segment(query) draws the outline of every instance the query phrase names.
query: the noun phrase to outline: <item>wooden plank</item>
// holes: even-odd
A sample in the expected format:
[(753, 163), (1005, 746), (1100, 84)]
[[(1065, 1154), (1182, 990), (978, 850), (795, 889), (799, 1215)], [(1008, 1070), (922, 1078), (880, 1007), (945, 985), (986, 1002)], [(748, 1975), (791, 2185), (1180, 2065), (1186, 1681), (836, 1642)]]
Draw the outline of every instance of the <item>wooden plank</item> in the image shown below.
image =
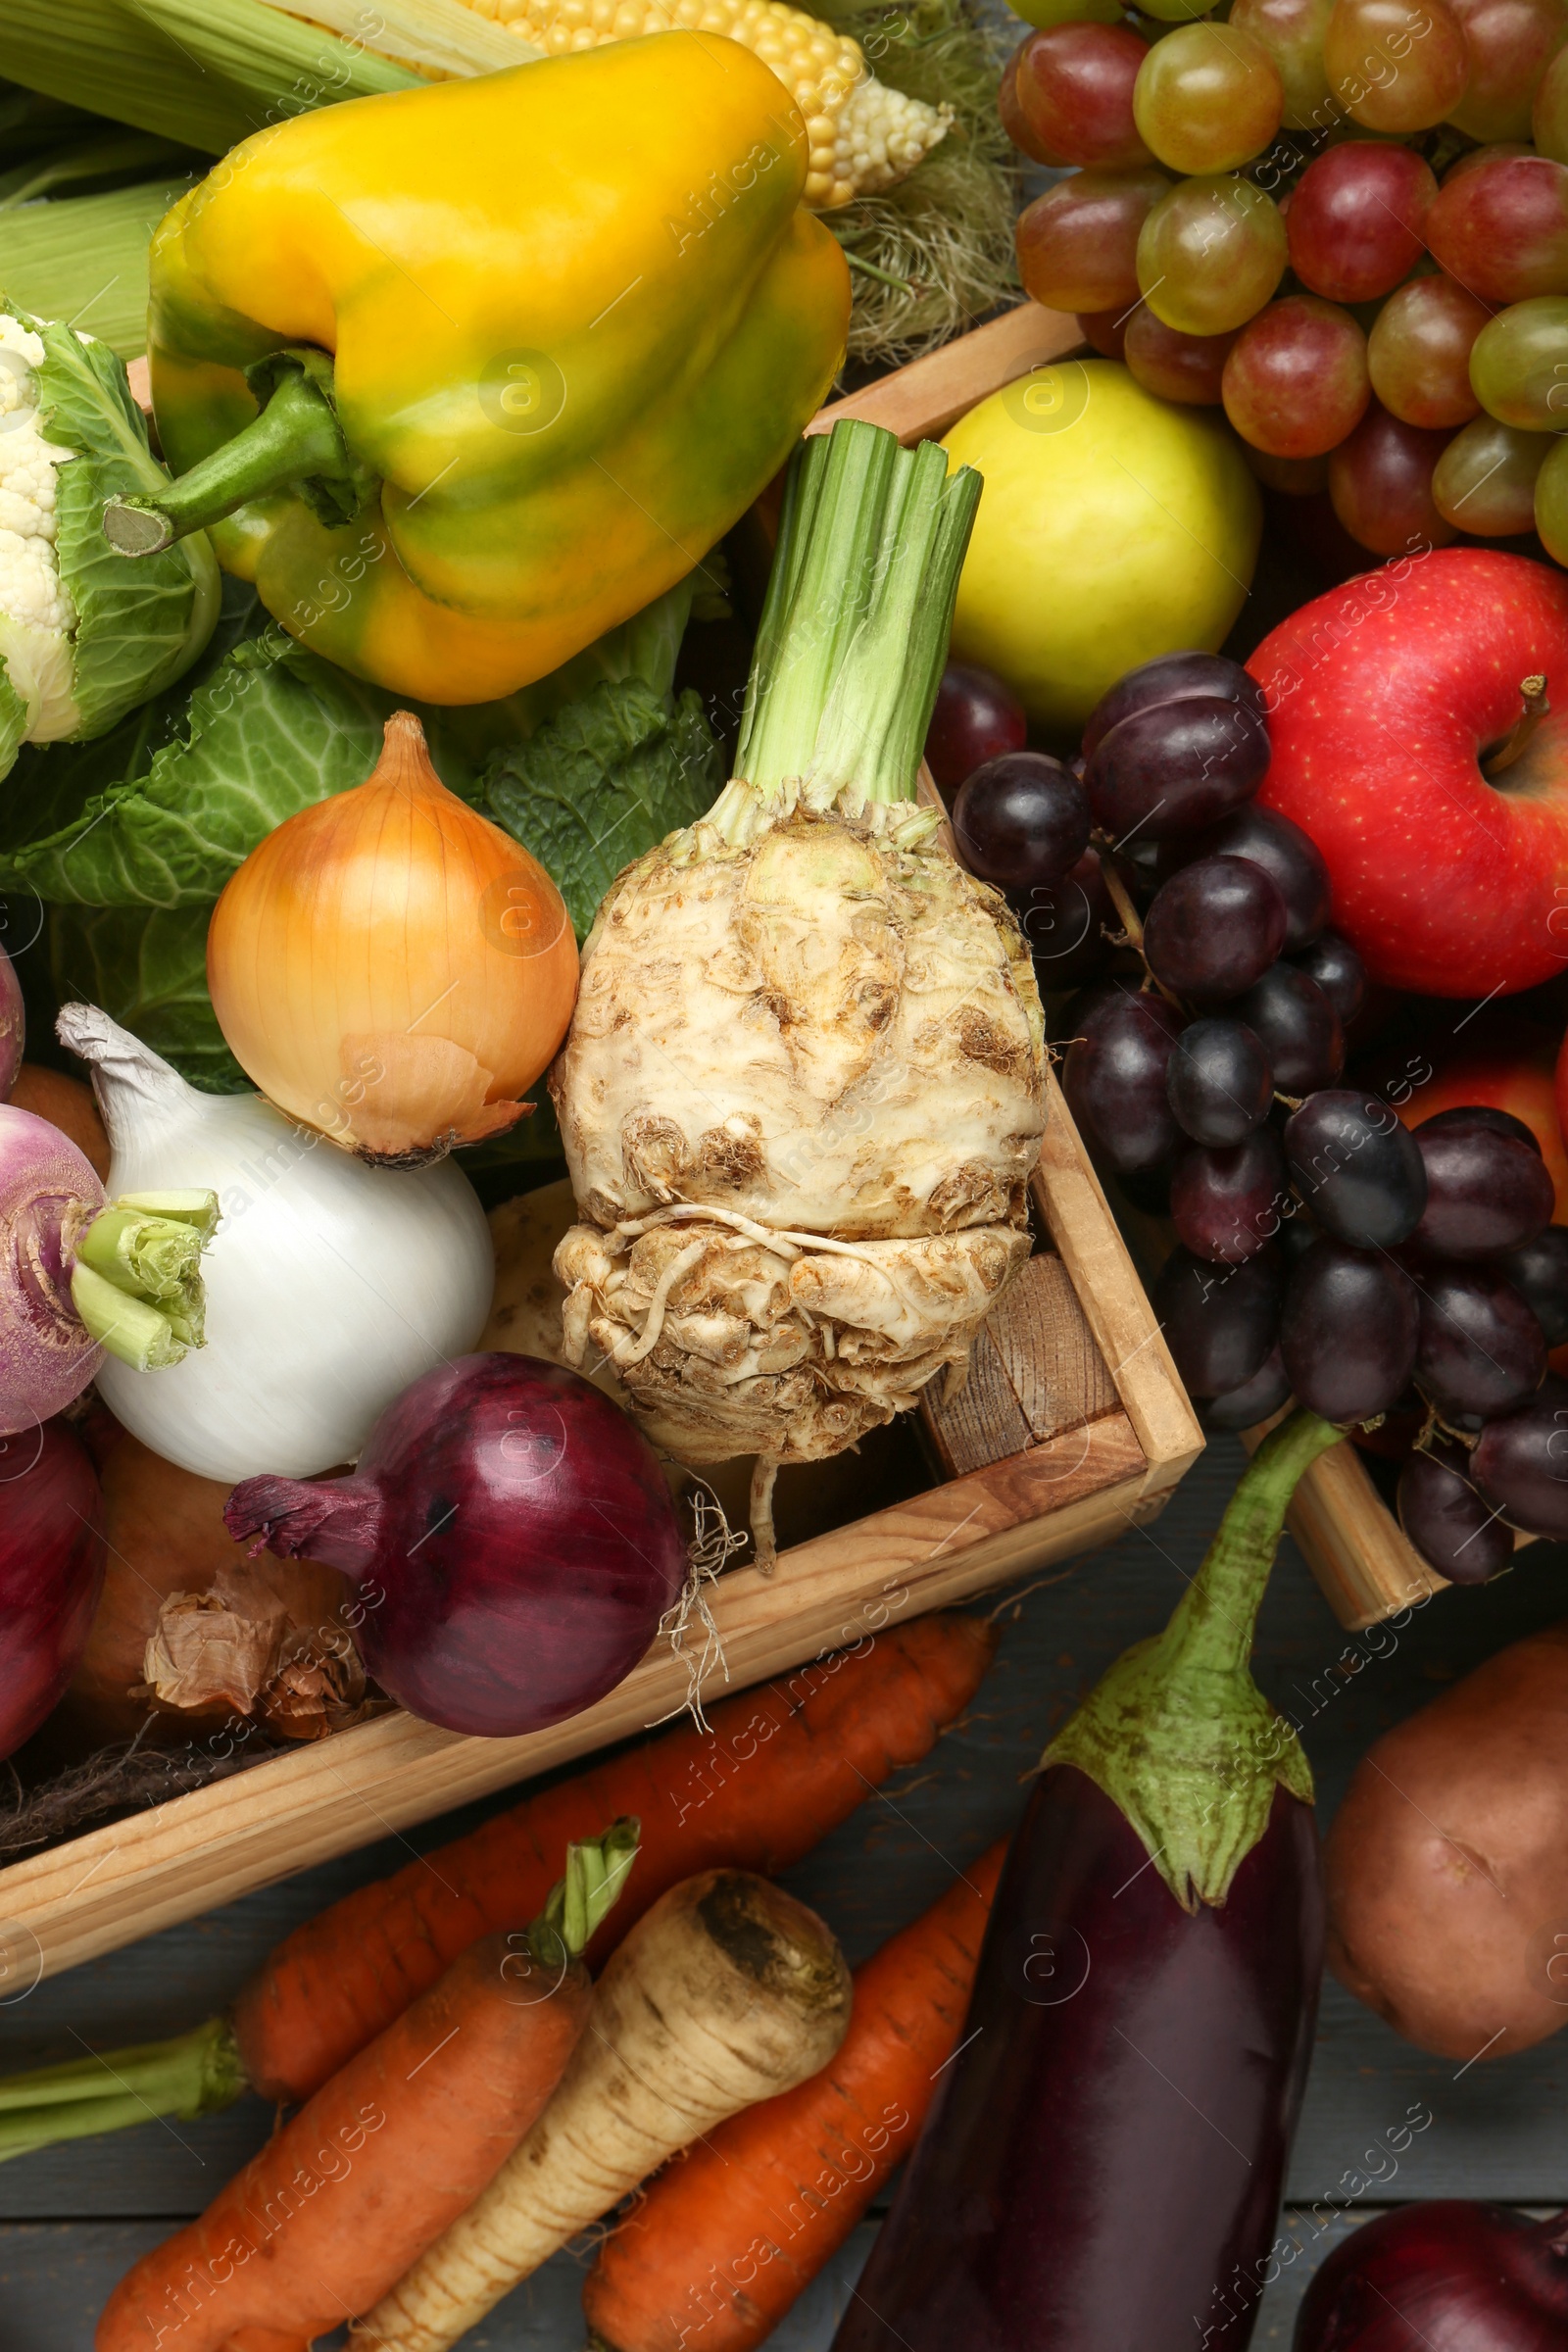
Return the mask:
[[(1032, 1434), (1009, 1377), (995, 1329), (1005, 1318), (1012, 1293), (988, 1318), (972, 1346), (963, 1387), (950, 1393), (948, 1378), (940, 1374), (921, 1395), (920, 1416), (948, 1478), (959, 1476), (1027, 1448)], [(1012, 1292), (1020, 1288), (1030, 1269), (1026, 1265), (1013, 1284)]]
[(808, 435), (825, 432), (843, 417), (860, 417), (892, 429), (906, 445), (924, 438), (938, 438), (975, 404), (1030, 370), (1083, 348), (1084, 335), (1075, 317), (1027, 302), (932, 354), (823, 409), (807, 428)]
[[(45, 1977), (268, 1882), (465, 1800), (542, 1772), (669, 1716), (686, 1698), (687, 1670), (662, 1642), (612, 1693), (561, 1725), (517, 1740), (463, 1739), (399, 1712), (13, 1865), (0, 1876), (0, 1953), (14, 1976)], [(724, 1576), (711, 1602), (734, 1687), (742, 1688), (863, 1635), (895, 1614), (915, 1616), (1119, 1533), (1134, 1506), (1159, 1507), (1143, 1451), (1126, 1416), (1119, 1413), (784, 1553), (772, 1580), (743, 1568)], [(716, 1669), (704, 1688), (710, 1696), (723, 1687)]]
[(1055, 1254), (1042, 1250), (1029, 1262), (992, 1325), (996, 1347), (1032, 1440), (1037, 1444), (1118, 1407), (1117, 1391), (1063, 1263)]
[(1150, 1460), (1175, 1483), (1201, 1451), (1205, 1440), (1108, 1204), (1053, 1070), (1047, 1073), (1048, 1115), (1040, 1165), (1031, 1188), (1129, 1418)]

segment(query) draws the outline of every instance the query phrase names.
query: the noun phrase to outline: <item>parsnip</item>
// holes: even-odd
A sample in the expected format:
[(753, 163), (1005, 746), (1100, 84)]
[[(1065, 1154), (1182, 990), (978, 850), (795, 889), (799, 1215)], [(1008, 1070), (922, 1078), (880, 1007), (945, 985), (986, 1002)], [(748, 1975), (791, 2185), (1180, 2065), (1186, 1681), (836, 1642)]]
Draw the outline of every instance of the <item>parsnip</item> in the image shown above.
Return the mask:
[(615, 1950), (599, 1983), (589, 2026), (548, 2109), (476, 2201), (355, 2328), (356, 2343), (396, 2352), (443, 2352), (571, 2237), (613, 2206), (663, 2161), (739, 2109), (781, 2093), (818, 2072), (836, 2052), (849, 2025), (853, 1984), (836, 1940), (817, 1915), (766, 1881), (740, 1871), (712, 1871), (688, 1880), (663, 1895)]

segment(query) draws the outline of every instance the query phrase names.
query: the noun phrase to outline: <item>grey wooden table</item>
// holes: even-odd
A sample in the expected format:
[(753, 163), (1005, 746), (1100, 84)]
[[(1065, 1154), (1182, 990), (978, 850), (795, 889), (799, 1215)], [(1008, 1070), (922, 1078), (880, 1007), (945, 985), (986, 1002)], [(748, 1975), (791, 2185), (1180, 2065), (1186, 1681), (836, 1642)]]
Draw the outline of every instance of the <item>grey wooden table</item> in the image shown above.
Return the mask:
[[(790, 1885), (832, 1921), (853, 1964), (925, 1905), (1016, 1818), (1024, 1777), (1061, 1716), (1125, 1643), (1156, 1629), (1184, 1588), (1242, 1462), (1238, 1445), (1213, 1444), (1160, 1520), (1004, 1604), (1002, 1652), (968, 1718), (922, 1767), (869, 1801), (791, 1875)], [(1301, 2251), (1267, 2296), (1253, 2343), (1274, 2352), (1288, 2346), (1301, 2284), (1334, 2238), (1388, 2199), (1472, 2193), (1541, 2207), (1568, 2203), (1568, 2040), (1463, 2072), (1410, 2048), (1331, 1983), (1327, 1988), (1306, 2110), (1290, 2180), (1287, 2224)], [(271, 2111), (253, 2098), (198, 2126), (162, 2124), (0, 2166), (0, 2344), (6, 2352), (86, 2352), (106, 2291), (132, 2258), (200, 2207), (270, 2131)], [(1482, 1592), (1446, 1593), (1416, 1615), (1381, 1658), (1340, 1631), (1299, 1557), (1287, 1543), (1263, 1612), (1256, 1671), (1268, 1693), (1302, 1722), (1326, 1820), (1370, 1739), (1478, 1660), (1568, 1609), (1568, 1548), (1533, 1547), (1517, 1570)], [(331, 1899), (480, 1819), (500, 1798), (299, 1877), (43, 1985), (0, 2015), (0, 2068), (9, 2069), (169, 2034), (219, 2010), (278, 1936)], [(579, 2268), (568, 2253), (515, 2294), (468, 2341), (491, 2352), (580, 2352)], [(868, 2225), (772, 2338), (778, 2352), (824, 2352), (872, 2235)], [(1380, 2188), (1357, 2192), (1368, 2173), (1388, 2171), (1388, 2137), (1413, 2108), (1432, 2116)], [(1327, 2229), (1308, 2209), (1343, 2209)]]

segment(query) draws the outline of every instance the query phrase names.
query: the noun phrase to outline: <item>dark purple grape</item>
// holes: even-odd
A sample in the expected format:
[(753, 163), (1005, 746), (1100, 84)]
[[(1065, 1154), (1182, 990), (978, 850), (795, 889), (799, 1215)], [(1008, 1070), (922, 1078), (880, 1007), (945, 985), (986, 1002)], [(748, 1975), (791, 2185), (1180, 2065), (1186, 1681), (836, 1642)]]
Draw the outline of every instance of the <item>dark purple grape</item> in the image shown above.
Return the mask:
[(1412, 1284), (1394, 1262), (1325, 1237), (1293, 1265), (1287, 1285), (1281, 1329), (1282, 1355), (1297, 1400), (1329, 1421), (1348, 1425), (1388, 1412), (1406, 1387), (1414, 1367), (1419, 1334), (1418, 1304)]
[(1539, 1151), (1516, 1137), (1484, 1126), (1441, 1126), (1434, 1122), (1417, 1128), (1412, 1139), (1426, 1165), (1427, 1203), (1414, 1237), (1420, 1247), (1434, 1255), (1460, 1260), (1494, 1256), (1522, 1247), (1548, 1226), (1555, 1199), (1555, 1186)]
[(1037, 981), (1043, 993), (1058, 992), (1093, 978), (1105, 967), (1114, 952), (1104, 933), (1122, 927), (1107, 890), (1098, 853), (1091, 847), (1060, 881), (1038, 885), (1013, 900), (1013, 907), (1032, 952)]
[(1203, 1402), (1201, 1417), (1207, 1427), (1224, 1430), (1239, 1430), (1252, 1427), (1280, 1410), (1290, 1399), (1291, 1390), (1280, 1349), (1276, 1346), (1251, 1379), (1225, 1395)]
[(1512, 1138), (1526, 1144), (1540, 1155), (1542, 1149), (1539, 1139), (1527, 1123), (1500, 1107), (1488, 1104), (1455, 1105), (1421, 1121), (1415, 1132), (1428, 1134), (1479, 1130)]
[(1225, 1017), (1196, 1020), (1183, 1031), (1167, 1069), (1167, 1096), (1179, 1126), (1195, 1141), (1218, 1150), (1241, 1143), (1267, 1115), (1273, 1097), (1273, 1075), (1257, 1036), (1242, 1023)]
[(1513, 1553), (1512, 1534), (1471, 1482), (1468, 1450), (1456, 1443), (1436, 1438), (1428, 1449), (1412, 1452), (1400, 1472), (1396, 1496), (1397, 1514), (1406, 1537), (1431, 1567), (1453, 1584), (1481, 1585), (1508, 1565)]
[(1241, 858), (1217, 857), (1189, 864), (1159, 888), (1145, 919), (1143, 950), (1151, 971), (1161, 984), (1178, 995), (1199, 1002), (1220, 1002), (1239, 996), (1274, 965), (1284, 942), (1288, 919), (1284, 899), (1269, 874)]
[(1160, 845), (1160, 871), (1163, 879), (1198, 858), (1226, 857), (1246, 858), (1270, 874), (1287, 907), (1288, 923), (1284, 952), (1291, 955), (1314, 942), (1330, 918), (1331, 887), (1327, 865), (1305, 831), (1275, 811), (1250, 801), (1197, 836), (1184, 836)]
[(1278, 1252), (1270, 1249), (1235, 1266), (1219, 1267), (1200, 1259), (1180, 1246), (1167, 1259), (1152, 1287), (1152, 1301), (1185, 1387), (1198, 1397), (1219, 1396), (1239, 1389), (1259, 1371), (1275, 1346), (1282, 1291), (1282, 1267)]
[(1087, 1127), (1116, 1170), (1148, 1169), (1170, 1156), (1181, 1140), (1166, 1095), (1167, 1066), (1181, 1024), (1180, 1016), (1159, 998), (1113, 980), (1085, 992), (1072, 1009), (1071, 1044), (1065, 1057), (1063, 1086), (1074, 1117)]
[(1277, 1090), (1300, 1098), (1334, 1083), (1343, 1067), (1345, 1052), (1343, 1025), (1325, 992), (1293, 965), (1281, 961), (1226, 1008), (1230, 1016), (1250, 1026), (1258, 1037), (1271, 1063)]
[(1549, 1349), (1568, 1342), (1568, 1228), (1553, 1224), (1497, 1262), (1497, 1269), (1531, 1307), (1543, 1329)]
[(1027, 721), (1021, 704), (997, 674), (979, 666), (949, 662), (940, 681), (925, 745), (925, 760), (938, 787), (948, 799), (982, 762), (1023, 749), (1027, 739)]
[(1313, 981), (1328, 999), (1346, 1028), (1357, 1017), (1366, 1000), (1368, 981), (1364, 964), (1349, 943), (1338, 934), (1328, 930), (1291, 959), (1295, 967)]
[(1085, 776), (1094, 820), (1118, 843), (1136, 833), (1152, 842), (1213, 823), (1254, 793), (1270, 763), (1267, 731), (1252, 711), (1229, 701), (1196, 698), (1136, 710), (1101, 736), (1088, 760)]
[(1127, 673), (1108, 690), (1088, 718), (1081, 747), (1087, 760), (1104, 734), (1136, 710), (1189, 699), (1227, 701), (1238, 705), (1266, 726), (1266, 706), (1262, 690), (1243, 667), (1223, 656), (1200, 652), (1180, 652), (1155, 658)]
[(1568, 1537), (1568, 1382), (1551, 1377), (1524, 1409), (1488, 1421), (1470, 1457), (1471, 1474), (1484, 1496), (1504, 1513), (1510, 1524), (1528, 1533), (1558, 1540)]
[(1378, 1097), (1353, 1089), (1323, 1089), (1311, 1095), (1285, 1124), (1285, 1150), (1297, 1190), (1323, 1229), (1336, 1239), (1362, 1250), (1396, 1247), (1415, 1231), (1427, 1200), (1427, 1176), (1420, 1150), (1394, 1110)]
[(1487, 1267), (1441, 1265), (1423, 1270), (1418, 1278), (1420, 1332), (1415, 1380), (1424, 1394), (1447, 1422), (1508, 1413), (1527, 1401), (1545, 1375), (1547, 1350), (1542, 1328), (1527, 1303), (1502, 1277)]
[(954, 832), (962, 860), (979, 877), (1004, 889), (1021, 891), (1062, 880), (1089, 846), (1090, 820), (1085, 788), (1064, 764), (1044, 755), (1024, 750), (990, 760), (972, 771), (960, 786), (953, 805)]
[(1170, 1211), (1179, 1240), (1199, 1257), (1229, 1265), (1256, 1255), (1276, 1234), (1289, 1200), (1286, 1166), (1279, 1141), (1271, 1127), (1259, 1126), (1240, 1144), (1216, 1151), (1193, 1142), (1181, 1151), (1171, 1175)]

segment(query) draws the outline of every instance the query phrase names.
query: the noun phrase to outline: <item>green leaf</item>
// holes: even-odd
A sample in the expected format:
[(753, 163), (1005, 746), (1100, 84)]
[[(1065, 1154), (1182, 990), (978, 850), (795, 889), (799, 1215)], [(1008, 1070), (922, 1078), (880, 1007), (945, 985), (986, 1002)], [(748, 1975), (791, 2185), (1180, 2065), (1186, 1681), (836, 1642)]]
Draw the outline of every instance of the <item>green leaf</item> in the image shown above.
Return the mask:
[(12, 686), (3, 658), (0, 658), (0, 779), (10, 772), (24, 735), (27, 723), (27, 708)]
[(110, 549), (101, 527), (105, 499), (162, 488), (169, 479), (148, 447), (145, 421), (128, 389), (123, 366), (106, 345), (85, 341), (64, 324), (23, 318), (44, 343), (44, 358), (37, 371), (39, 405), (48, 438), (74, 453), (59, 473), (56, 493), (58, 564), (78, 615), (74, 641), (75, 692), (81, 737), (103, 733), (131, 709), (180, 676), (207, 643), (219, 610), (221, 584), (207, 539), (197, 533), (164, 555), (130, 564)]
[(525, 742), (496, 757), (484, 774), (484, 804), (489, 813), (543, 864), (563, 893), (579, 941), (587, 934), (604, 895), (621, 870), (671, 832), (702, 817), (723, 784), (723, 760), (695, 692), (688, 689), (674, 705), (636, 674), (601, 681), (581, 702), (568, 706)]
[(140, 908), (54, 908), (50, 917), (50, 961), (55, 988), (62, 1003), (77, 1000), (96, 1004), (152, 1048), (197, 1087), (218, 1094), (255, 1091), (223, 1041), (206, 987), (206, 939), (211, 907), (205, 905), (169, 911)]

